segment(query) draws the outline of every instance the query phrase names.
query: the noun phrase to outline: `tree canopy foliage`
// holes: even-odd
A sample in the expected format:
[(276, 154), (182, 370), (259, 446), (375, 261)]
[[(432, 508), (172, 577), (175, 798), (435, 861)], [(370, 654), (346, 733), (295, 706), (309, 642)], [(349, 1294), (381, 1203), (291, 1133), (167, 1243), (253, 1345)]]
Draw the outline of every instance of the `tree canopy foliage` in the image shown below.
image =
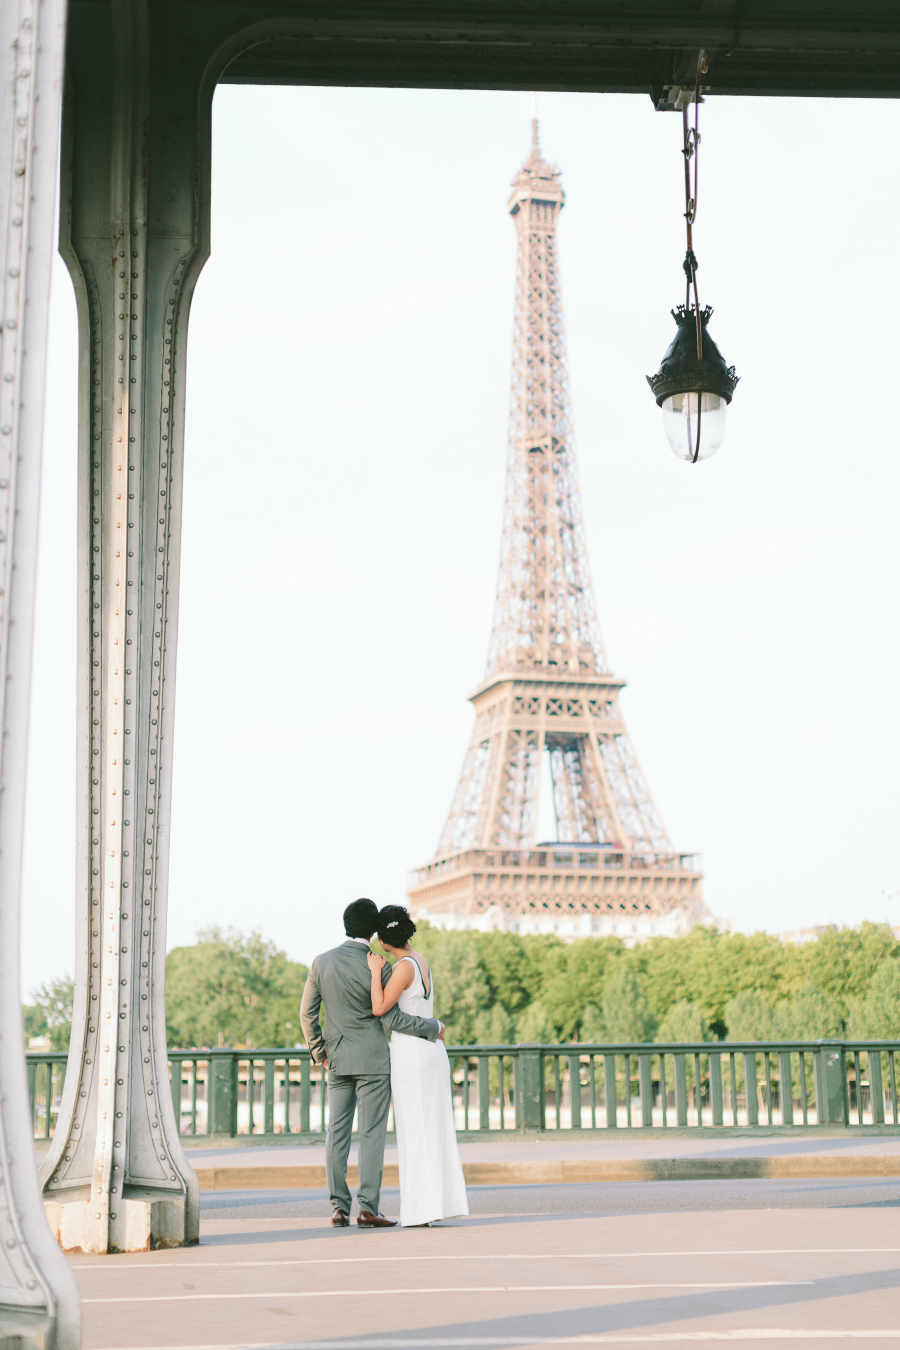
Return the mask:
[[(433, 967), (436, 1013), (447, 1025), (447, 1043), (472, 1044), (734, 1040), (814, 1040), (823, 1037), (900, 1038), (900, 944), (888, 926), (866, 923), (857, 929), (829, 929), (805, 945), (784, 944), (770, 934), (731, 934), (700, 926), (680, 938), (657, 938), (628, 950), (617, 938), (586, 939), (567, 944), (554, 937), (438, 930), (422, 923), (413, 942)], [(170, 951), (166, 965), (166, 1000), (169, 1046), (183, 1048), (300, 1045), (299, 1006), (307, 969), (257, 932), (248, 935), (214, 928), (199, 933), (197, 943)], [(72, 1016), (72, 980), (65, 977), (33, 993), (33, 1004), (23, 1009), (26, 1039), (48, 1035), (53, 1049), (67, 1048)]]
[(166, 1005), (168, 1045), (183, 1048), (226, 1046), (240, 1047), (296, 1045), (300, 1043), (299, 1005), (308, 970), (305, 965), (290, 960), (285, 953), (255, 930), (248, 937), (236, 931), (213, 928), (199, 932), (196, 944), (172, 949), (166, 960)]
[(49, 1041), (50, 1050), (68, 1050), (73, 1013), (74, 981), (70, 976), (63, 976), (32, 991), (33, 1004), (22, 1007), (24, 1040), (27, 1049), (30, 1041)]
[(443, 932), (422, 923), (413, 942), (433, 966), (437, 1015), (448, 1024), (447, 1041), (454, 1043), (500, 1043), (499, 1030), (508, 1027), (508, 1041), (690, 1041), (710, 1039), (815, 1039), (832, 1036), (900, 1037), (900, 945), (889, 926), (864, 922), (859, 929), (827, 929), (814, 941), (794, 946), (766, 933), (733, 934), (702, 926), (679, 938), (657, 938), (627, 950), (618, 938), (586, 939), (567, 944), (556, 938), (505, 933)]

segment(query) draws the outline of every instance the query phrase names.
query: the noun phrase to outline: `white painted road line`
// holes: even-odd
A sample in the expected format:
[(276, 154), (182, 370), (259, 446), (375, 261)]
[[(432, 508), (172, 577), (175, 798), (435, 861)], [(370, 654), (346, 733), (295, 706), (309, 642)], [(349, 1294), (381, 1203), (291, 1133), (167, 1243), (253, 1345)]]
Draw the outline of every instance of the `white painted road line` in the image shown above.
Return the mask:
[[(366, 1256), (337, 1258), (302, 1258), (266, 1261), (200, 1262), (193, 1263), (189, 1255), (182, 1261), (147, 1259), (128, 1265), (117, 1259), (113, 1270), (154, 1270), (162, 1268), (177, 1268), (195, 1271), (207, 1268), (243, 1268), (297, 1266), (329, 1264), (353, 1264), (439, 1261), (443, 1263), (450, 1261), (531, 1260), (600, 1260), (654, 1258), (801, 1255), (839, 1254), (843, 1255), (900, 1254), (900, 1247), (878, 1247), (872, 1248), (765, 1249), (690, 1251), (665, 1251), (570, 1253), (563, 1252), (524, 1254), (517, 1253), (447, 1254), (438, 1252), (426, 1255), (400, 1253), (379, 1257)], [(76, 1269), (102, 1271), (107, 1278), (112, 1270), (100, 1264), (77, 1264)]]
[[(276, 1346), (271, 1341), (258, 1344), (144, 1347), (139, 1350), (483, 1350), (493, 1347), (511, 1347), (689, 1343), (791, 1340), (811, 1341), (900, 1340), (900, 1330), (848, 1330), (746, 1328), (732, 1331), (699, 1331), (640, 1333), (612, 1333), (553, 1338), (493, 1337), (429, 1338), (415, 1332), (415, 1338), (370, 1338), (351, 1340), (328, 1340), (282, 1343)], [(120, 1347), (115, 1350), (138, 1350), (137, 1347)]]
[(811, 1286), (816, 1281), (806, 1280), (780, 1281), (762, 1280), (749, 1282), (741, 1281), (713, 1282), (613, 1283), (580, 1285), (435, 1287), (388, 1289), (378, 1287), (367, 1289), (298, 1291), (257, 1291), (237, 1293), (181, 1294), (145, 1296), (126, 1296), (82, 1299), (82, 1304), (141, 1303), (170, 1301), (342, 1297), (373, 1297), (432, 1294), (490, 1293), (573, 1292), (670, 1289), (732, 1289)]

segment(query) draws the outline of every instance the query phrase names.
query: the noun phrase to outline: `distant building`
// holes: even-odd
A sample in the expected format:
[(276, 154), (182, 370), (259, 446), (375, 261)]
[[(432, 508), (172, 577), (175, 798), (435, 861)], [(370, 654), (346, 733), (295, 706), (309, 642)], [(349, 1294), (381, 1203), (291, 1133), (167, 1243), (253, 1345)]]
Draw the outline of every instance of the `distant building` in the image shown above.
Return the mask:
[[(810, 942), (814, 942), (827, 933), (837, 931), (838, 925), (831, 923), (782, 932), (776, 935), (782, 943), (796, 945), (802, 945)], [(900, 925), (888, 925), (896, 939), (900, 941)]]
[(493, 904), (478, 914), (451, 911), (423, 915), (433, 926), (443, 929), (465, 929), (483, 932), (508, 931), (524, 934), (552, 934), (568, 942), (591, 937), (618, 937), (627, 948), (657, 936), (677, 937), (686, 934), (697, 921), (687, 908), (674, 908), (662, 915), (634, 915), (630, 918), (586, 912), (558, 918), (517, 915), (497, 904)]

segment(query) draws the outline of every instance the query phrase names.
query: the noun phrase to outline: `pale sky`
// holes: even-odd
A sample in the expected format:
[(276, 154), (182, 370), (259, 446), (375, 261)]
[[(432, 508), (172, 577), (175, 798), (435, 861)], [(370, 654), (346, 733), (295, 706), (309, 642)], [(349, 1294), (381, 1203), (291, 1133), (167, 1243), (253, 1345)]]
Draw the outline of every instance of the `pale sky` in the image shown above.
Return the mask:
[[(484, 673), (495, 585), (503, 498), (516, 236), (505, 209), (510, 180), (529, 151), (530, 94), (223, 86), (214, 106), (212, 256), (197, 286), (190, 329), (169, 941), (177, 946), (211, 923), (258, 929), (303, 961), (341, 938), (340, 911), (356, 895), (402, 903), (407, 869), (433, 856), (474, 718), (466, 698)], [(709, 909), (741, 929), (781, 931), (823, 922), (900, 921), (900, 605), (897, 370), (900, 366), (898, 246), (900, 106), (888, 101), (709, 99), (704, 107), (696, 241), (701, 303), (715, 306), (710, 333), (741, 376), (719, 455), (694, 467), (672, 457), (644, 375), (654, 372), (675, 328), (668, 311), (683, 299), (683, 186), (679, 117), (655, 113), (648, 96), (540, 95), (541, 146), (561, 166), (567, 198), (559, 233), (575, 427), (588, 543), (605, 646), (614, 671), (627, 680), (621, 707), (659, 810), (676, 848), (702, 852)], [(26, 850), (23, 987), (73, 969), (76, 355), (74, 298), (61, 262), (54, 283)]]

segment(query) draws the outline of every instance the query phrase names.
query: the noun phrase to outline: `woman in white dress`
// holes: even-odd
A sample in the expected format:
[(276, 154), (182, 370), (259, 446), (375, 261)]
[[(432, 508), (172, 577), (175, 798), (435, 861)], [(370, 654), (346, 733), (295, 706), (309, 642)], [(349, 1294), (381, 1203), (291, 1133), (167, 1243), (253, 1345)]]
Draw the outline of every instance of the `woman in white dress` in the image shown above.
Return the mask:
[[(393, 1032), (390, 1045), (392, 1096), (398, 1147), (401, 1197), (401, 1224), (405, 1227), (427, 1226), (436, 1220), (469, 1214), (466, 1190), (457, 1144), (452, 1102), (450, 1063), (444, 1044)], [(380, 954), (370, 953), (368, 959), (372, 977), (372, 1009), (380, 1017), (398, 1002), (402, 1011), (422, 1017), (434, 1017), (432, 975), (425, 959), (409, 945), (416, 928), (405, 907), (388, 905), (380, 911), (377, 933), (380, 944), (396, 961), (388, 983), (382, 988), (382, 968), (386, 962)]]

